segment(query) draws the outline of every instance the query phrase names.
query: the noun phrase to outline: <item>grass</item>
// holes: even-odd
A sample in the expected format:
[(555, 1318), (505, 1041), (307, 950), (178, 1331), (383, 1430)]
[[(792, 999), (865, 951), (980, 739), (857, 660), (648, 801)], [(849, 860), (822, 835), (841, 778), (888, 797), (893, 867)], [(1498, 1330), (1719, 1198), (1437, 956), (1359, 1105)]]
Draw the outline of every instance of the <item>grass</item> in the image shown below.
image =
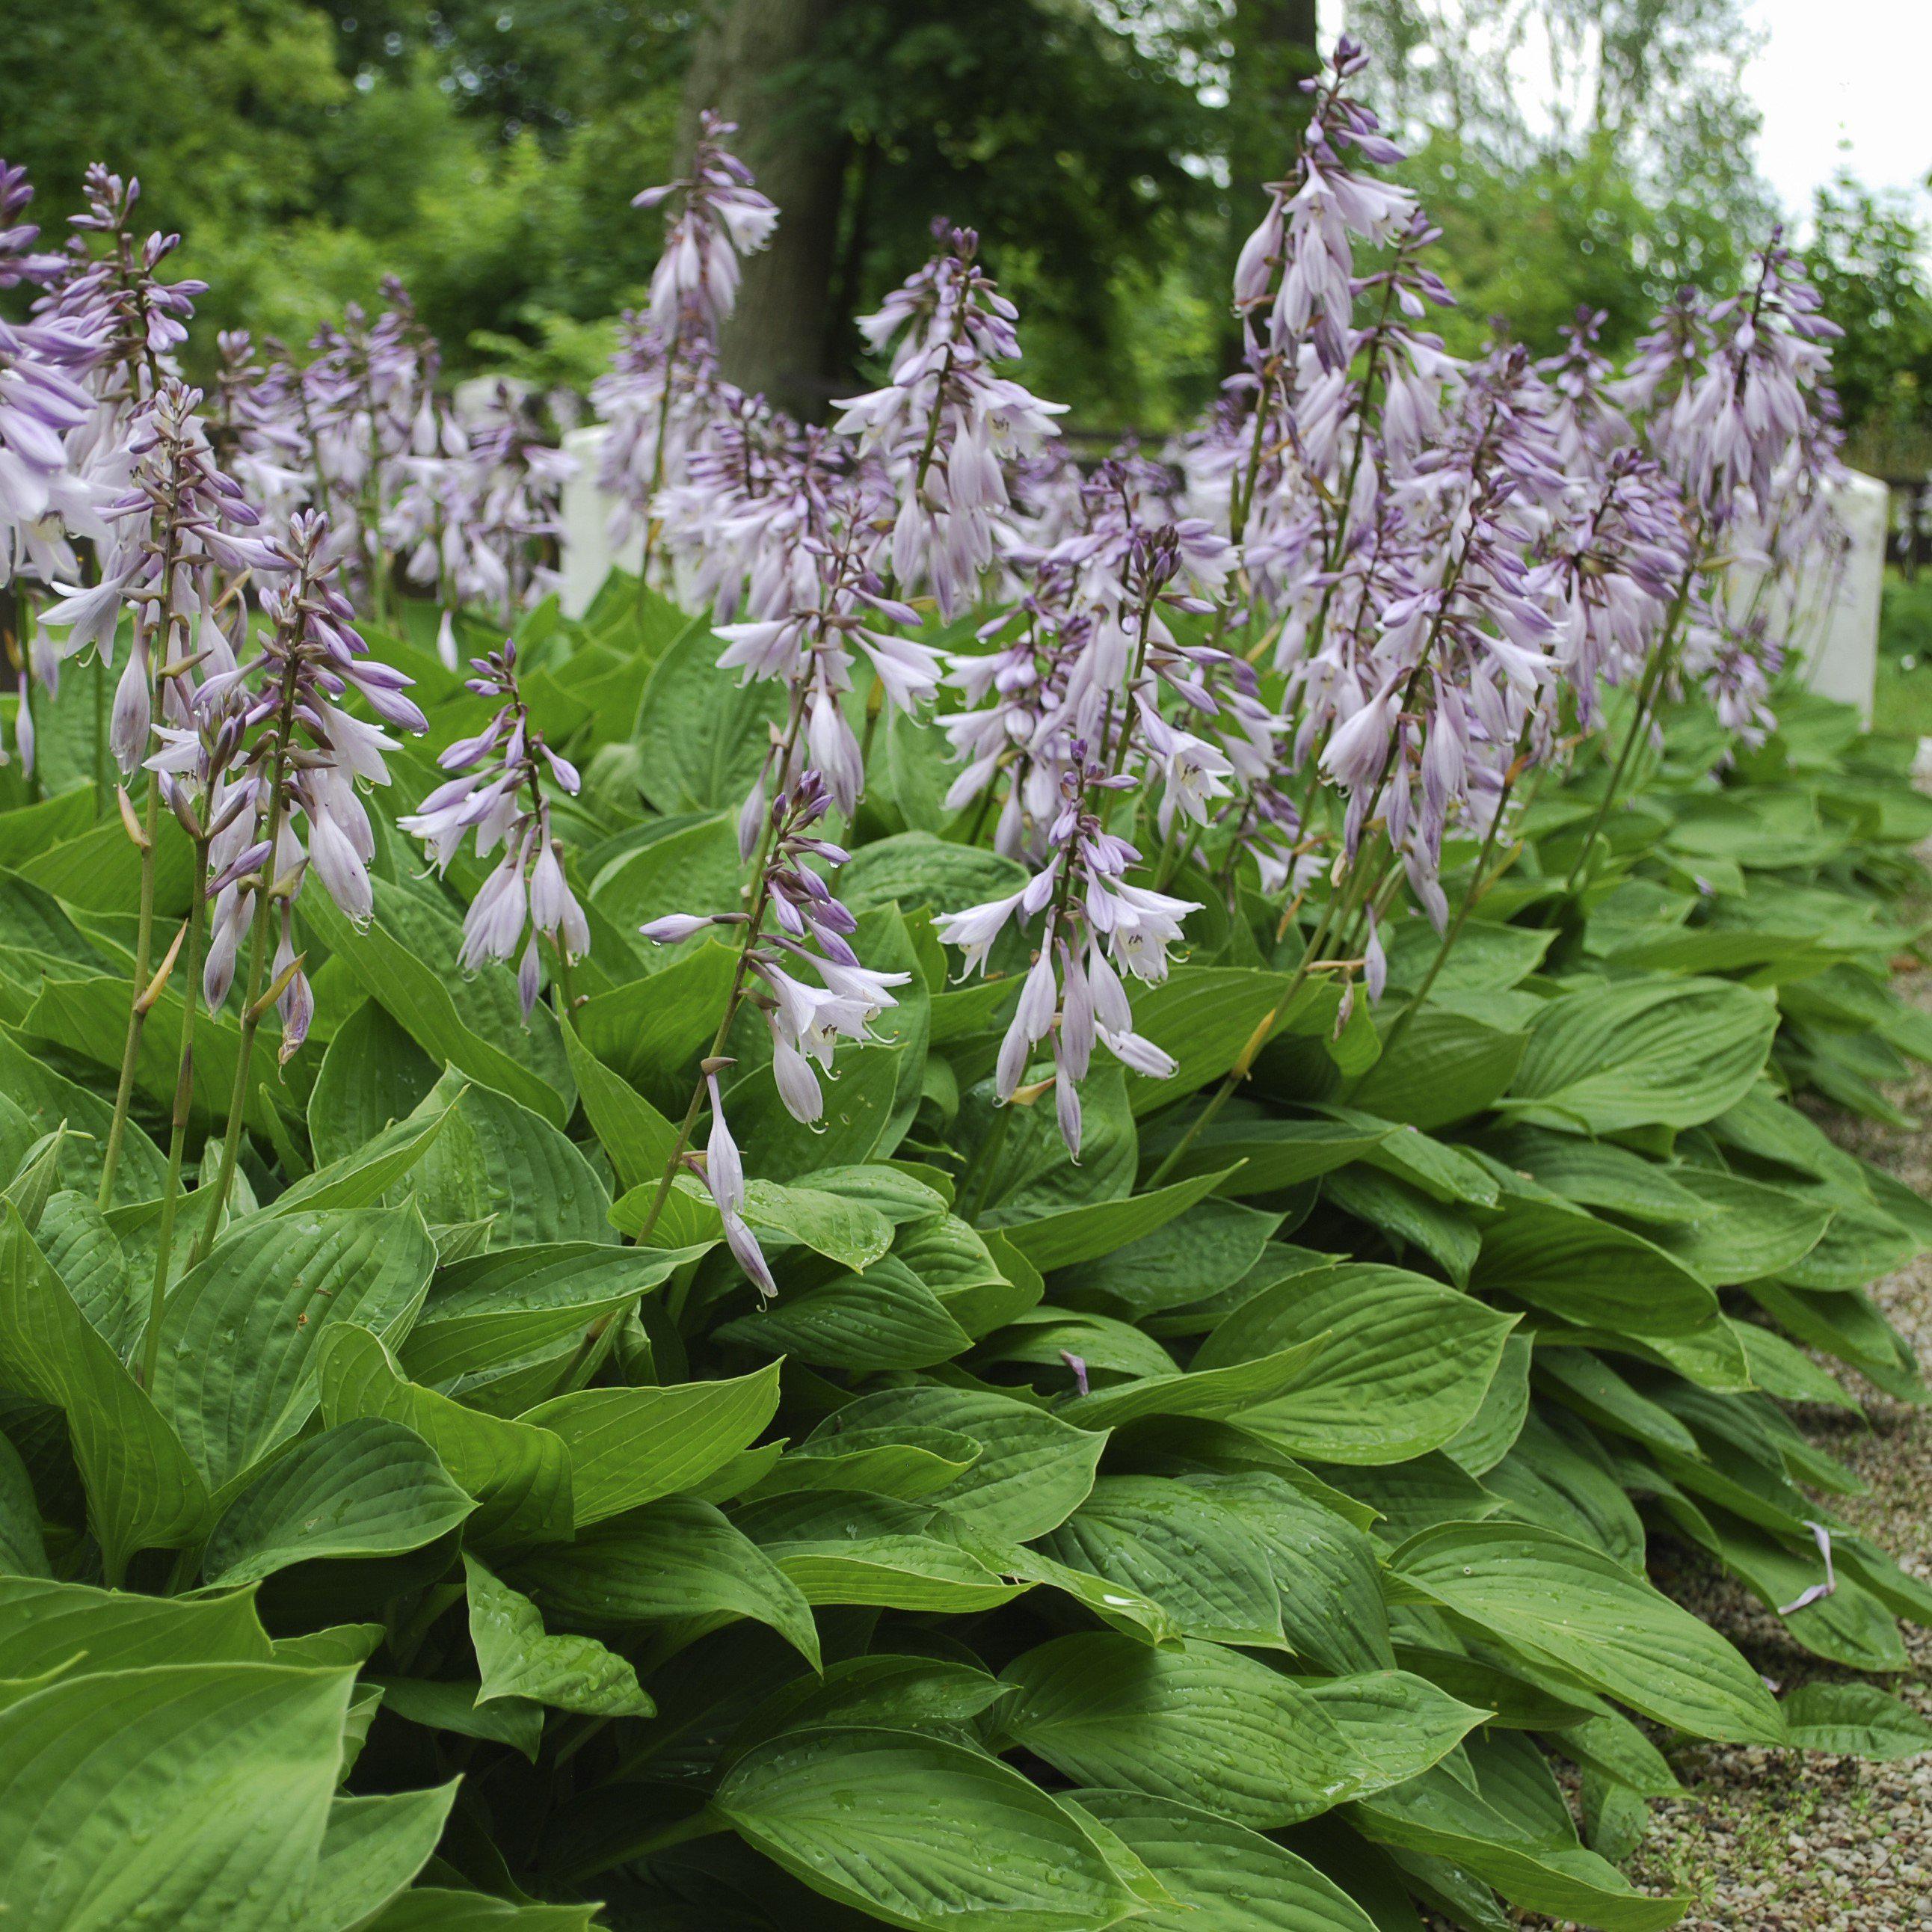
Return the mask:
[(1923, 569), (1915, 582), (1907, 583), (1896, 568), (1887, 568), (1880, 613), (1874, 716), (1875, 730), (1888, 736), (1932, 736), (1932, 568)]

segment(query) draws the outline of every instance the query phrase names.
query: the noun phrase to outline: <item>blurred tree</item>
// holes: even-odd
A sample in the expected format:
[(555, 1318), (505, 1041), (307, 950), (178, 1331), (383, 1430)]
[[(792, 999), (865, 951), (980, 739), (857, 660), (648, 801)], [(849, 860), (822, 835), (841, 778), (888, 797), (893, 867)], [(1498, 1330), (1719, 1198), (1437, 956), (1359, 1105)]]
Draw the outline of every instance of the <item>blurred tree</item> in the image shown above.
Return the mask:
[(1842, 172), (1814, 197), (1812, 239), (1804, 251), (1807, 263), (1827, 311), (1845, 332), (1834, 347), (1834, 378), (1847, 427), (1852, 458), (1886, 474), (1925, 466), (1932, 430), (1932, 286), (1928, 286), (1928, 254), (1932, 238), (1904, 195), (1877, 194)]

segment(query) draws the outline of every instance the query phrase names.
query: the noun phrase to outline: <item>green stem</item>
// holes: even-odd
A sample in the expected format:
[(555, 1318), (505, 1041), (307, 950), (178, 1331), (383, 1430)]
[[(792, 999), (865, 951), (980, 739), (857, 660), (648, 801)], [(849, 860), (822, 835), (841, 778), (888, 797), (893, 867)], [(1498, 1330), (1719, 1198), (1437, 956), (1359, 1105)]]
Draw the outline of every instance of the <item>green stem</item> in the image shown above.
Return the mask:
[(138, 918), (130, 1007), (115, 1104), (105, 1149), (96, 1204), (104, 1213), (111, 1200), (129, 1118), (139, 1049), (145, 1024), (144, 997), (148, 989), (156, 889), (154, 853), (160, 829), (158, 786), (151, 780), (147, 788), (141, 862)]
[(286, 760), (293, 723), (294, 686), (292, 670), (280, 707), (263, 838), (268, 848), (258, 885), (252, 893), (254, 930), (244, 1003), (242, 1010), (237, 1064), (218, 1173), (205, 1220), (190, 1254), (190, 1266), (197, 1264), (211, 1249), (219, 1229), (238, 1161), (266, 970), (272, 938), (274, 875), (283, 823)]
[(190, 908), (183, 957), (183, 1012), (166, 1181), (139, 1380), (142, 1388), (152, 1389), (157, 1364), (161, 1314), (168, 1288), (170, 1262), (180, 1199), (182, 1174), (194, 1086), (194, 1024), (200, 1003), (200, 946), (205, 920), (205, 894), (201, 887), (206, 875), (208, 842), (199, 840), (195, 847), (194, 890)]

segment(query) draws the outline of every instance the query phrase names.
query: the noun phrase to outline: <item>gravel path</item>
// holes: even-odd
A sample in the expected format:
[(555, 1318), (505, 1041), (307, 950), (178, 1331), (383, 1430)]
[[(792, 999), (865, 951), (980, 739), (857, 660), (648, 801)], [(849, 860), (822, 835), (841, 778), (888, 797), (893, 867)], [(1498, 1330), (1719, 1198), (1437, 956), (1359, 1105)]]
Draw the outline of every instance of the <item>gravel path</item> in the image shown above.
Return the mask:
[[(1636, 1864), (1639, 1883), (1683, 1888), (1696, 1900), (1684, 1932), (1881, 1932), (1881, 1928), (1932, 1928), (1932, 1755), (1892, 1764), (1748, 1748), (1699, 1746), (1684, 1750), (1676, 1762), (1687, 1794), (1662, 1804)], [(1835, 1410), (1814, 1410), (1800, 1418), (1810, 1434), (1870, 1486), (1868, 1496), (1838, 1499), (1841, 1511), (1916, 1575), (1932, 1576), (1932, 1411), (1896, 1402), (1852, 1376), (1871, 1426)], [(1786, 1688), (1810, 1678), (1849, 1675), (1792, 1645), (1777, 1621), (1728, 1580), (1701, 1566), (1659, 1580), (1737, 1642), (1766, 1676)], [(1932, 1194), (1932, 1145), (1926, 1135), (1838, 1114), (1825, 1120), (1838, 1140), (1922, 1192)], [(1880, 1283), (1874, 1296), (1924, 1363), (1932, 1363), (1932, 1255)], [(1910, 1666), (1886, 1687), (1932, 1718), (1932, 1630), (1902, 1625)], [(1932, 1123), (1932, 1070), (1922, 1068), (1898, 1099), (1906, 1110)], [(1932, 1010), (1932, 970), (1901, 976), (1898, 989), (1916, 1004)]]
[[(1633, 1878), (1646, 1890), (1681, 1890), (1694, 1900), (1682, 1932), (1932, 1932), (1932, 1754), (1892, 1764), (1750, 1748), (1692, 1744), (1672, 1757), (1684, 1794), (1654, 1807), (1652, 1830), (1634, 1861)], [(1814, 1409), (1798, 1418), (1810, 1435), (1870, 1486), (1868, 1496), (1835, 1498), (1838, 1508), (1915, 1574), (1932, 1577), (1932, 1411), (1896, 1402), (1852, 1375), (1849, 1384), (1864, 1402), (1870, 1426), (1836, 1409)], [(1792, 1644), (1777, 1619), (1705, 1560), (1659, 1540), (1653, 1544), (1653, 1571), (1662, 1586), (1731, 1638), (1768, 1678), (1784, 1689), (1814, 1678), (1851, 1676)], [(1837, 1139), (1922, 1192), (1932, 1195), (1932, 1136), (1841, 1114), (1820, 1115)], [(1925, 1364), (1932, 1364), (1932, 1255), (1880, 1283), (1873, 1294)], [(1884, 1686), (1932, 1719), (1932, 1630), (1903, 1625), (1910, 1667)], [(1932, 1124), (1932, 1069), (1921, 1068), (1898, 1100), (1907, 1111)], [(1899, 991), (1932, 1010), (1932, 970), (1901, 976)], [(1526, 1927), (1547, 1927), (1550, 1922), (1526, 1915)]]

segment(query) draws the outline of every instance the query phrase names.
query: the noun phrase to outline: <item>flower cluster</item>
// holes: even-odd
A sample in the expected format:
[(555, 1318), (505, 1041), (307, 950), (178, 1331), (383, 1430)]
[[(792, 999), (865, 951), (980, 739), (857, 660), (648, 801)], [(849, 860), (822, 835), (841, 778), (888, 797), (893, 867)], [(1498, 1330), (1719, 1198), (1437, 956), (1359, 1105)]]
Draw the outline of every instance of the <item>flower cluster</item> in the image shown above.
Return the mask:
[(416, 813), (398, 820), (401, 829), (423, 840), (438, 871), (444, 871), (472, 832), (475, 856), (483, 859), (502, 846), (502, 857), (475, 895), (465, 921), (460, 964), (472, 970), (488, 961), (517, 958), (519, 994), (527, 1018), (542, 985), (539, 938), (548, 939), (564, 963), (588, 956), (591, 941), (586, 915), (568, 885), (552, 826), (548, 784), (574, 796), (581, 782), (575, 766), (550, 749), (532, 724), (515, 676), (515, 643), (508, 640), (499, 650), (473, 661), (468, 688), (479, 696), (500, 700), (500, 708), (482, 733), (450, 745), (438, 762), (454, 776), (428, 794)]

